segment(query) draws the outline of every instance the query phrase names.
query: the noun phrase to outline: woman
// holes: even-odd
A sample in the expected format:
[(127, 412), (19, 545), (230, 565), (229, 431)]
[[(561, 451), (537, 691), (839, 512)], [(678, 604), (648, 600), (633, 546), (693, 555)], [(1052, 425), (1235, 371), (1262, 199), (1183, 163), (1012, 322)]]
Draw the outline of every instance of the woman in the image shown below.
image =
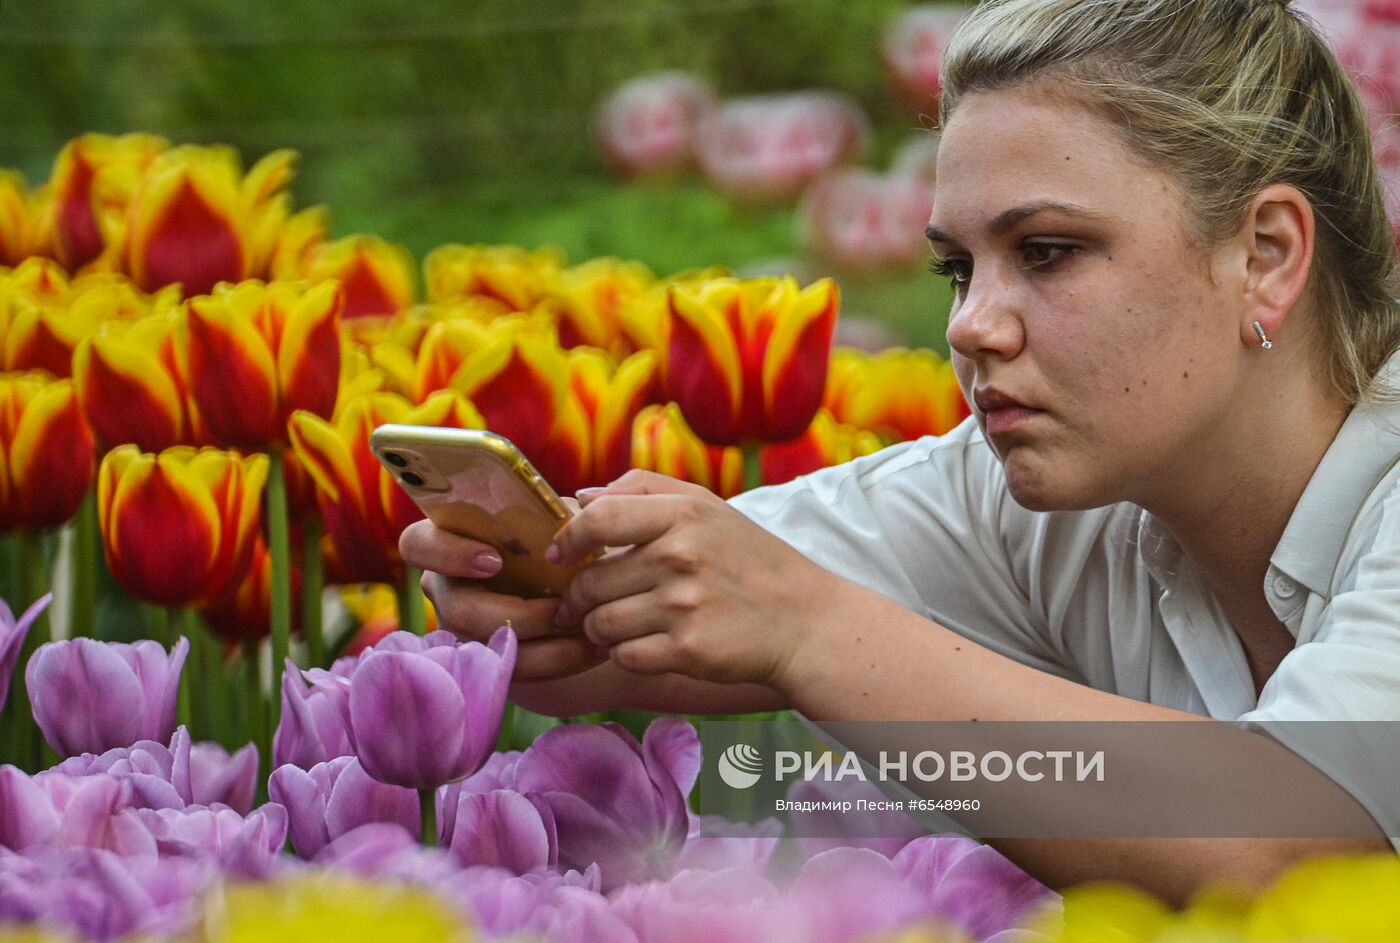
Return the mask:
[[(562, 531), (551, 554), (566, 564), (599, 547), (619, 547), (581, 573), (560, 604), (492, 596), (474, 583), (499, 565), (490, 549), (419, 523), (401, 543), (448, 627), (476, 639), (509, 619), (523, 639), (514, 698), (532, 710), (560, 715), (616, 707), (722, 713), (793, 707), (812, 719), (1400, 720), (1400, 408), (1381, 374), (1400, 341), (1400, 308), (1387, 285), (1395, 260), (1361, 105), (1321, 40), (1286, 4), (1264, 0), (1011, 0), (977, 9), (945, 54), (937, 196), (927, 235), (956, 292), (947, 338), (974, 414), (962, 427), (724, 504), (702, 489), (641, 471), (579, 496), (583, 511)], [(1325, 782), (1327, 812), (1365, 824), (1350, 838), (1000, 840), (1002, 851), (1051, 884), (1106, 877), (1136, 881), (1174, 900), (1221, 877), (1261, 882), (1304, 854), (1385, 849), (1395, 799)], [(1247, 795), (1315, 779), (1323, 759), (1294, 744), (1280, 773), (1184, 768), (1164, 757), (1142, 759), (1134, 780), (1188, 796), (1223, 776)]]

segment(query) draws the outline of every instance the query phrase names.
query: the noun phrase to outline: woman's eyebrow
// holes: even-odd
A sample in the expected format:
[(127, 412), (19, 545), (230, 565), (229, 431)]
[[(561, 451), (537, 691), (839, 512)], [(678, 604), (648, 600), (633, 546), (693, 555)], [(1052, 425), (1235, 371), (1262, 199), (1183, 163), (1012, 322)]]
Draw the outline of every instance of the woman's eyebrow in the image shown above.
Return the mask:
[[(997, 215), (988, 225), (987, 230), (994, 235), (1001, 235), (1019, 223), (1042, 212), (1055, 211), (1090, 219), (1101, 220), (1108, 218), (1081, 205), (1052, 200), (1039, 200), (1008, 209)], [(925, 230), (926, 238), (931, 242), (951, 243), (956, 241), (944, 231), (931, 224)]]

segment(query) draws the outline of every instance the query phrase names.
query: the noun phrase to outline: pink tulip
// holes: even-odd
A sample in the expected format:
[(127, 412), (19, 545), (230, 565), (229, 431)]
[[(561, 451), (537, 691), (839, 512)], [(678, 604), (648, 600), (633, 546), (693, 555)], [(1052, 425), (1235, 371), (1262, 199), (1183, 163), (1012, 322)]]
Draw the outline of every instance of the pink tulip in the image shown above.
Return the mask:
[(799, 220), (804, 242), (815, 252), (843, 267), (854, 271), (911, 266), (928, 256), (924, 228), (932, 209), (933, 187), (913, 175), (881, 174), (861, 169), (845, 169), (823, 176), (807, 190), (799, 210)]
[(794, 197), (819, 174), (860, 155), (868, 135), (866, 118), (856, 105), (838, 93), (811, 91), (731, 100), (707, 116), (700, 124), (697, 153), (701, 168), (712, 183), (735, 197), (759, 200), (781, 200)]
[(605, 160), (619, 173), (630, 176), (672, 172), (685, 168), (692, 160), (695, 134), (699, 121), (713, 106), (713, 93), (697, 78), (682, 72), (663, 72), (635, 78), (616, 89), (600, 105), (594, 120), (594, 133)]
[(961, 6), (934, 4), (923, 4), (908, 8), (890, 20), (885, 30), (881, 46), (881, 55), (897, 91), (910, 107), (924, 114), (935, 111), (940, 88), (939, 73), (944, 51), (954, 30), (967, 11)]

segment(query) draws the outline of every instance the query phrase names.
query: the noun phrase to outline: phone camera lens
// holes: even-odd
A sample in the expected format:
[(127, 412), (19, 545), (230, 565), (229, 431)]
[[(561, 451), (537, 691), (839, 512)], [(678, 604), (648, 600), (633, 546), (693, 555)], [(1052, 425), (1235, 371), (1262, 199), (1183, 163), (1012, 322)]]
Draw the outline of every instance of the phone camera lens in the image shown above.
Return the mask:
[(385, 460), (391, 464), (399, 468), (407, 467), (409, 461), (402, 455), (395, 452), (386, 452), (384, 455)]
[(401, 477), (403, 481), (412, 486), (422, 486), (424, 483), (424, 479), (420, 476), (411, 472), (404, 472)]

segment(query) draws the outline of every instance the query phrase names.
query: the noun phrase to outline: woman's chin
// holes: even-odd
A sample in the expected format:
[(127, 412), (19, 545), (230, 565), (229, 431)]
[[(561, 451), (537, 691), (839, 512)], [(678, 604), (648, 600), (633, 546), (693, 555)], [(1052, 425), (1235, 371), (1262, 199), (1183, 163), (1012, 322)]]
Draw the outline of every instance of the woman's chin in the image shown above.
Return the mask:
[(1080, 510), (1103, 506), (1111, 500), (1104, 497), (1099, 489), (1092, 487), (1088, 474), (1077, 473), (1065, 464), (1047, 468), (1036, 463), (1018, 461), (1014, 455), (1005, 467), (1008, 489), (1016, 503), (1028, 510), (1037, 511)]

